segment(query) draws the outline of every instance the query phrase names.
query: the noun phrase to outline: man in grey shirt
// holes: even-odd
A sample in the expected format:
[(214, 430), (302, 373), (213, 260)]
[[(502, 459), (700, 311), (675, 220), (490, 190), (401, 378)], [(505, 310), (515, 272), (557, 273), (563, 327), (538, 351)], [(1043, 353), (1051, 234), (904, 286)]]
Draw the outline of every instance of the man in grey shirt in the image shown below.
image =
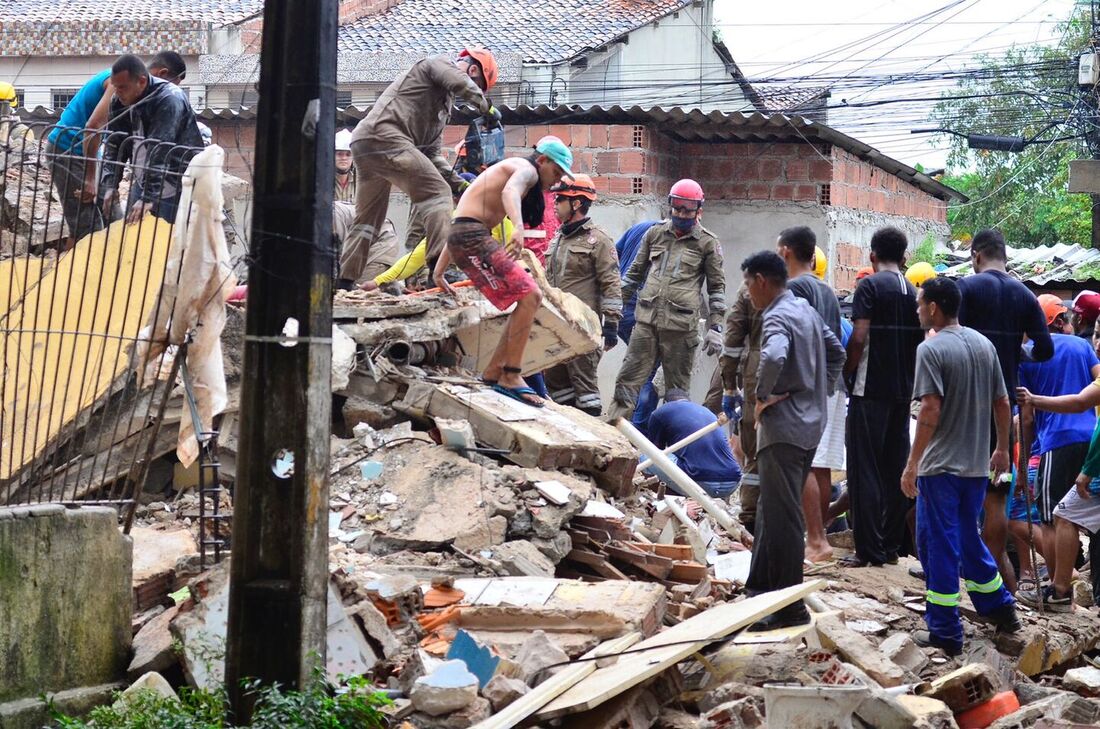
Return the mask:
[[(951, 656), (961, 654), (964, 634), (959, 615), (959, 585), (960, 567), (974, 609), (1004, 631), (1020, 630), (1012, 597), (1004, 586), (996, 564), (978, 531), (978, 520), (991, 470), (995, 479), (1010, 471), (1009, 448), (1010, 405), (994, 345), (977, 331), (957, 324), (961, 293), (955, 281), (941, 277), (926, 281), (918, 292), (918, 314), (922, 328), (935, 330), (935, 335), (918, 346), (913, 398), (921, 402), (916, 434), (901, 481), (902, 491), (910, 498), (917, 498), (917, 540), (927, 584), (925, 621), (929, 629), (912, 634), (917, 645), (939, 647)], [(996, 426), (996, 447), (989, 459), (989, 418), (992, 410)]]
[[(801, 496), (819, 440), (825, 430), (827, 398), (836, 389), (845, 359), (844, 348), (811, 306), (787, 290), (787, 270), (782, 258), (772, 251), (762, 251), (747, 257), (740, 266), (752, 305), (763, 312), (762, 339), (756, 391), (756, 418), (758, 425), (758, 467), (761, 485), (756, 520), (754, 549), (745, 591), (758, 594), (802, 583), (805, 540)], [(810, 618), (801, 599), (751, 626), (752, 630), (766, 630), (808, 623)]]

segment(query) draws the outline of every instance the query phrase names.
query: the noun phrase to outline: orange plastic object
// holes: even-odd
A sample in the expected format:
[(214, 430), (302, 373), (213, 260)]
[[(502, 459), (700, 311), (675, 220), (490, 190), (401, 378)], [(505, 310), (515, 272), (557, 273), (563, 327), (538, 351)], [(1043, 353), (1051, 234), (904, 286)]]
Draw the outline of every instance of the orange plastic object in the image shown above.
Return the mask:
[[(435, 287), (419, 291), (413, 292), (409, 296), (417, 296), (442, 293), (443, 289), (439, 287)], [(451, 284), (452, 288), (465, 288), (473, 286), (475, 284), (470, 280), (468, 279)]]
[(428, 608), (437, 608), (449, 606), (461, 601), (465, 595), (463, 591), (455, 588), (440, 587), (431, 589), (424, 595), (424, 605)]
[(457, 606), (452, 605), (441, 611), (417, 616), (417, 620), (423, 629), (428, 632), (432, 632), (437, 630), (458, 617), (459, 611)]
[(1007, 691), (995, 695), (992, 699), (957, 715), (955, 720), (961, 729), (984, 729), (1000, 718), (1019, 710), (1021, 706), (1017, 697), (1013, 691)]

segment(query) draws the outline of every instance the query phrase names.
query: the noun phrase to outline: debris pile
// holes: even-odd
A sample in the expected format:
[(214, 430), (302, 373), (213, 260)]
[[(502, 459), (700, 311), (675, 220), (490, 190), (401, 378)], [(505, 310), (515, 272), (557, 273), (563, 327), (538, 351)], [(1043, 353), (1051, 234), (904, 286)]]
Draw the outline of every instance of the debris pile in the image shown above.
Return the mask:
[[(329, 676), (364, 674), (393, 697), (394, 727), (512, 727), (523, 723), (572, 727), (992, 727), (1068, 726), (1100, 722), (1100, 661), (1093, 665), (1100, 624), (1090, 611), (1042, 615), (1020, 606), (1023, 632), (1000, 635), (963, 603), (967, 651), (957, 659), (915, 644), (910, 635), (923, 626), (925, 584), (908, 573), (915, 560), (877, 568), (818, 567), (803, 585), (752, 597), (743, 591), (752, 554), (720, 523), (735, 523), (736, 508), (721, 502), (704, 506), (664, 492), (657, 479), (635, 471), (640, 454), (618, 430), (579, 411), (549, 403), (538, 411), (495, 392), (469, 374), (474, 361), (455, 333), (490, 325), (472, 297), (337, 294), (338, 328), (356, 343), (354, 363), (335, 395), (344, 423), (333, 432), (330, 493)], [(225, 628), (225, 567), (195, 576), (196, 494), (167, 498), (179, 472), (163, 468), (159, 492), (144, 494), (134, 542), (166, 544), (177, 559), (155, 560), (141, 572), (132, 678), (157, 670), (175, 684), (210, 685), (219, 680)], [(814, 617), (809, 625), (758, 634), (745, 628), (797, 599), (805, 599)], [(222, 479), (231, 485), (236, 462), (231, 419), (221, 438)], [(533, 336), (552, 336), (538, 323)]]

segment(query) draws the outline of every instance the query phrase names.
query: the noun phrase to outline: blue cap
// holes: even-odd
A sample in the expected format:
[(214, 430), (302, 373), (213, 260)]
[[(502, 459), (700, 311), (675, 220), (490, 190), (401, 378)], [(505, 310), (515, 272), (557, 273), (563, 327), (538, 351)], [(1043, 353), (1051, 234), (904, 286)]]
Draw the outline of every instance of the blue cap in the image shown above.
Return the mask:
[(463, 172), (459, 174), (460, 178), (467, 182), (472, 182), (477, 179), (477, 175), (471, 172)]
[(573, 158), (572, 154), (568, 148), (561, 140), (556, 137), (550, 136), (545, 136), (536, 145), (536, 150), (539, 154), (544, 155), (550, 159), (560, 167), (567, 176), (572, 177), (572, 173), (571, 166), (573, 162)]

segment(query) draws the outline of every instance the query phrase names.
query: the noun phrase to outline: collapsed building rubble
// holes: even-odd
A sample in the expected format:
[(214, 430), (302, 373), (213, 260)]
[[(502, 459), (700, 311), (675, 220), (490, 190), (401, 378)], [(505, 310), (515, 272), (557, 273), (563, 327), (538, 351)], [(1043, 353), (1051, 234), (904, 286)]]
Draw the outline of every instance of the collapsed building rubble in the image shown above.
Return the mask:
[[(343, 422), (335, 422), (331, 446), (328, 675), (366, 675), (395, 699), (388, 711), (395, 727), (509, 727), (525, 723), (571, 727), (641, 727), (868, 726), (872, 727), (1037, 726), (1039, 721), (1089, 723), (1100, 720), (1100, 671), (1091, 664), (1100, 629), (1092, 613), (1040, 614), (1021, 608), (1022, 633), (999, 636), (964, 605), (968, 651), (958, 659), (915, 645), (909, 635), (921, 625), (925, 585), (907, 573), (914, 561), (859, 571), (825, 566), (802, 586), (750, 597), (743, 590), (751, 555), (740, 542), (733, 506), (668, 495), (656, 478), (638, 471), (639, 449), (617, 429), (577, 410), (550, 403), (538, 411), (494, 392), (472, 375), (499, 334), (501, 316), (467, 288), (457, 295), (342, 292), (335, 297), (334, 396)], [(66, 440), (66, 458), (43, 470), (30, 459), (20, 473), (71, 481), (76, 494), (92, 498), (126, 475), (134, 460), (147, 459), (145, 484), (136, 508), (132, 679), (155, 685), (215, 686), (221, 681), (228, 584), (225, 565), (204, 570), (202, 516), (217, 506), (221, 517), (212, 534), (230, 548), (231, 492), (198, 493), (196, 468), (177, 459), (179, 429), (188, 409), (178, 388), (166, 402), (151, 443), (148, 420), (131, 415), (104, 431), (89, 413), (148, 397), (121, 364), (92, 400), (76, 402), (50, 443)], [(523, 369), (534, 373), (600, 345), (598, 328), (566, 298), (547, 288)], [(231, 489), (236, 473), (236, 412), (241, 373), (243, 310), (230, 307), (220, 341), (227, 393), (218, 442), (221, 483)], [(809, 626), (765, 633), (744, 630), (755, 621), (804, 596), (815, 615)], [(42, 281), (58, 262), (42, 258), (37, 276)], [(108, 464), (101, 469), (84, 468), (89, 460)]]

